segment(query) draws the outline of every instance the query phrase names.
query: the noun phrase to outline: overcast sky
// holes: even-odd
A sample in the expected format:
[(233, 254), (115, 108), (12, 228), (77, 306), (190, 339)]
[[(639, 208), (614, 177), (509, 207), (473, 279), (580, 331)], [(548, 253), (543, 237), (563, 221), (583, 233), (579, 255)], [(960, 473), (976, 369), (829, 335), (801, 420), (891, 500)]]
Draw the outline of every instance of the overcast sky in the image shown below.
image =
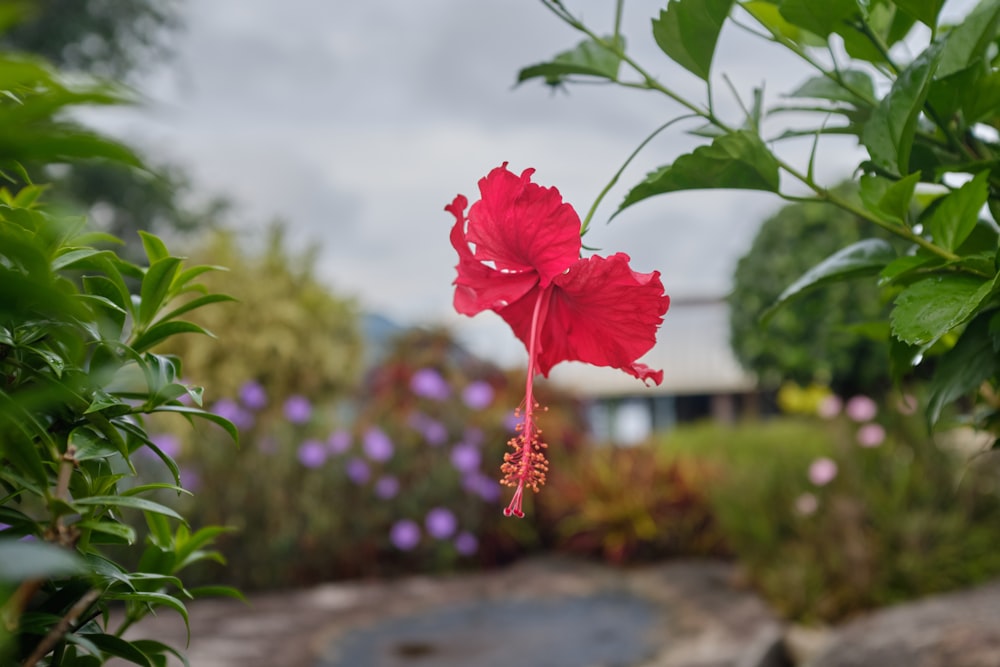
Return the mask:
[[(288, 222), (295, 243), (321, 245), (320, 274), (338, 293), (356, 297), (364, 308), (406, 323), (441, 322), (455, 327), (472, 348), (515, 361), (525, 353), (498, 318), (488, 313), (470, 321), (450, 309), (456, 257), (447, 239), (452, 219), (442, 209), (459, 192), (477, 199), (477, 180), (505, 160), (515, 172), (535, 166), (537, 183), (556, 186), (582, 216), (622, 161), (649, 132), (680, 112), (676, 105), (655, 93), (585, 85), (555, 94), (536, 81), (514, 88), (516, 71), (575, 45), (580, 38), (535, 0), (423, 0), (416, 2), (321, 0), (213, 0), (186, 2), (186, 28), (176, 38), (177, 59), (140, 83), (152, 102), (143, 110), (110, 116), (100, 123), (158, 155), (186, 166), (205, 193), (226, 195), (237, 204), (236, 222), (251, 231), (279, 216)], [(774, 195), (720, 191), (680, 193), (645, 201), (604, 225), (627, 189), (651, 169), (696, 146), (681, 128), (662, 134), (633, 165), (599, 211), (584, 243), (607, 253), (626, 251), (639, 271), (659, 270), (672, 298), (725, 294), (736, 259), (746, 250), (760, 222), (782, 204)], [(714, 66), (716, 78), (726, 73), (744, 96), (766, 81), (767, 98), (773, 103), (810, 74), (759, 41), (727, 25)], [(668, 61), (651, 40), (649, 21), (666, 3), (635, 0), (626, 4), (626, 24), (632, 54), (677, 91), (701, 102), (704, 84)], [(850, 174), (860, 155), (848, 140), (823, 148), (818, 161), (819, 177), (830, 184)], [(568, 4), (600, 32), (611, 31), (614, 2), (570, 0)], [(735, 125), (740, 121), (733, 101), (719, 85), (715, 102)], [(802, 143), (781, 147), (795, 159), (805, 160)]]

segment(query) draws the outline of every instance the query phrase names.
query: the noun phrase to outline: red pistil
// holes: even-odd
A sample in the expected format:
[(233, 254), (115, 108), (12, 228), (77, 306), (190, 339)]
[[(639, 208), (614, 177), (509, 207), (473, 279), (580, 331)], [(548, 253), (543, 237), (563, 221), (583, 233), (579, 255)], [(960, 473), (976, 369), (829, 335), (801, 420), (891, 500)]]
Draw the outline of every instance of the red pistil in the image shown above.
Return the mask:
[(539, 290), (531, 322), (528, 353), (529, 357), (525, 393), (523, 422), (517, 426), (517, 435), (509, 440), (508, 445), (514, 450), (505, 454), (501, 470), (504, 476), (500, 483), (516, 488), (513, 496), (503, 515), (523, 518), (524, 514), (522, 507), (523, 493), (526, 485), (536, 493), (545, 482), (548, 464), (543, 451), (548, 446), (540, 439), (541, 431), (535, 424), (534, 411), (541, 406), (533, 398), (533, 380), (536, 373), (536, 360), (538, 352), (538, 340), (541, 328), (540, 321), (544, 303), (548, 302), (552, 289), (548, 287)]

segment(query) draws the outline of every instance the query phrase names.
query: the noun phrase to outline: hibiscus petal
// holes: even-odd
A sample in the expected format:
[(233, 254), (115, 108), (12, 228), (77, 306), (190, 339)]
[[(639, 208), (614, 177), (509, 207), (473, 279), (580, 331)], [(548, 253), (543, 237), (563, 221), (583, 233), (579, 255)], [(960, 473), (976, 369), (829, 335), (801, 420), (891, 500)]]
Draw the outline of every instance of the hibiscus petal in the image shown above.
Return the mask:
[[(618, 368), (644, 381), (662, 382), (662, 372), (635, 361), (653, 347), (657, 330), (669, 306), (669, 298), (665, 293), (658, 272), (640, 273), (630, 270), (628, 255), (619, 253), (606, 258), (595, 256), (577, 261), (567, 272), (556, 278), (541, 327), (536, 361), (539, 372), (547, 376), (553, 366), (562, 361), (580, 361), (594, 365)], [(499, 312), (527, 347), (530, 341), (531, 318), (538, 292), (537, 288)]]
[(519, 299), (538, 283), (538, 275), (534, 271), (517, 273), (501, 272), (486, 265), (474, 257), (466, 239), (464, 211), (468, 200), (459, 194), (445, 209), (455, 215), (456, 221), (450, 236), (452, 244), (459, 256), (459, 263), (456, 267), (458, 276), (454, 282), (456, 289), (454, 297), (454, 307), (459, 313), (470, 316), (487, 309), (500, 309)]
[(507, 170), (505, 163), (479, 181), (481, 199), (473, 204), (469, 211), (467, 241), (476, 245), (475, 258), (484, 262), (492, 262), (495, 268), (505, 272), (535, 271), (540, 275), (542, 287), (546, 286), (578, 259), (581, 247), (580, 232), (581, 223), (575, 210), (563, 200), (557, 188), (546, 188), (531, 182), (532, 169), (525, 169), (519, 177)]

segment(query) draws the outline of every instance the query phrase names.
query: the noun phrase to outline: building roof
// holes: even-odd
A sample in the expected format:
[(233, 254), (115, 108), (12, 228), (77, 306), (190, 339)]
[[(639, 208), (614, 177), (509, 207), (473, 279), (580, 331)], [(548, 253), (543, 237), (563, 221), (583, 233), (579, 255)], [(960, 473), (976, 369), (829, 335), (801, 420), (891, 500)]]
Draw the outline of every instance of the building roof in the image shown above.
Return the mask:
[(639, 361), (653, 368), (665, 371), (662, 385), (647, 388), (637, 379), (616, 369), (600, 368), (578, 363), (564, 363), (556, 366), (550, 375), (552, 382), (589, 396), (618, 396), (652, 394), (684, 395), (746, 392), (757, 387), (754, 377), (740, 367), (731, 350), (729, 343), (728, 305), (722, 298), (690, 298), (673, 300), (659, 332), (657, 345)]

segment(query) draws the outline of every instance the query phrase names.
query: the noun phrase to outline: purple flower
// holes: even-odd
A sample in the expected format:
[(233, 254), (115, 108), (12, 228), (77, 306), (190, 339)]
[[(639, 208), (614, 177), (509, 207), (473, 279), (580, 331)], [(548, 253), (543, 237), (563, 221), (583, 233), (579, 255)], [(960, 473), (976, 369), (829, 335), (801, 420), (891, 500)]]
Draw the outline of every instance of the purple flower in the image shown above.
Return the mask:
[(420, 526), (414, 521), (407, 519), (398, 520), (391, 528), (390, 533), (390, 540), (397, 549), (404, 551), (410, 551), (419, 543), (421, 536)]
[(830, 482), (837, 476), (838, 470), (837, 464), (831, 458), (823, 457), (815, 460), (811, 463), (808, 473), (809, 480), (816, 486), (824, 486)]
[(448, 434), (447, 427), (441, 422), (419, 412), (415, 412), (410, 416), (409, 421), (410, 426), (420, 432), (428, 444), (435, 446), (443, 444), (448, 438)]
[(217, 415), (231, 422), (238, 428), (242, 430), (248, 429), (252, 427), (254, 423), (254, 419), (253, 415), (246, 411), (235, 401), (231, 399), (225, 398), (219, 400), (213, 405), (212, 410)]
[(845, 408), (845, 412), (850, 419), (856, 422), (866, 422), (874, 419), (878, 411), (878, 407), (874, 400), (866, 396), (858, 395), (848, 400)]
[(469, 532), (463, 531), (457, 535), (454, 541), (454, 545), (456, 550), (460, 555), (469, 556), (475, 553), (478, 549), (478, 541), (476, 537)]
[(369, 480), (371, 475), (369, 466), (362, 458), (354, 457), (349, 460), (345, 467), (346, 473), (349, 479), (354, 483), (358, 485), (364, 484)]
[(172, 458), (176, 458), (181, 453), (181, 443), (178, 437), (169, 433), (161, 433), (150, 436), (151, 442), (166, 455)]
[(256, 381), (253, 380), (243, 383), (239, 391), (240, 400), (246, 408), (256, 411), (265, 408), (268, 402), (266, 391), (262, 385)]
[(345, 430), (337, 430), (330, 435), (327, 440), (327, 445), (328, 451), (332, 454), (338, 455), (347, 451), (350, 447), (352, 443), (352, 438), (349, 432)]
[(467, 492), (476, 494), (483, 500), (487, 502), (495, 502), (500, 499), (502, 491), (500, 485), (496, 480), (481, 473), (476, 473), (467, 476), (463, 479), (462, 486)]
[(394, 445), (388, 436), (379, 427), (370, 427), (365, 432), (363, 436), (363, 448), (366, 455), (373, 461), (382, 462), (386, 461), (392, 457), (394, 450)]
[(447, 382), (441, 374), (436, 370), (432, 368), (424, 368), (415, 372), (411, 378), (410, 383), (410, 387), (413, 393), (419, 397), (437, 400), (446, 400), (450, 395), (451, 391)]
[(325, 463), (327, 455), (326, 449), (323, 443), (314, 439), (309, 439), (302, 443), (298, 449), (298, 459), (301, 464), (308, 468), (317, 468), (321, 466)]
[(387, 475), (379, 478), (375, 483), (374, 488), (375, 495), (379, 498), (385, 500), (391, 499), (397, 495), (400, 487), (399, 481), (396, 477)]
[(870, 423), (860, 426), (857, 432), (856, 437), (858, 444), (863, 447), (870, 448), (877, 447), (882, 444), (886, 436), (886, 432), (883, 426), (877, 423)]
[(312, 406), (310, 402), (306, 397), (299, 395), (293, 395), (287, 399), (284, 405), (284, 413), (286, 418), (293, 424), (302, 424), (308, 421), (312, 414)]
[(843, 401), (836, 395), (831, 394), (824, 397), (819, 403), (817, 407), (817, 413), (821, 418), (829, 420), (837, 416), (841, 411), (843, 407)]
[(433, 537), (439, 539), (445, 539), (451, 537), (454, 533), (457, 527), (457, 520), (455, 516), (449, 509), (441, 507), (430, 509), (425, 518), (425, 526), (429, 534)]
[(481, 453), (475, 446), (465, 443), (459, 443), (452, 449), (451, 456), (451, 462), (455, 469), (463, 473), (468, 473), (476, 471), (479, 467), (481, 462)]
[(474, 381), (465, 387), (462, 394), (463, 401), (470, 409), (480, 410), (489, 407), (493, 401), (495, 396), (495, 392), (492, 386), (488, 382), (482, 381)]
[(196, 470), (189, 468), (183, 467), (179, 469), (180, 486), (190, 491), (197, 491), (201, 486), (201, 475)]

